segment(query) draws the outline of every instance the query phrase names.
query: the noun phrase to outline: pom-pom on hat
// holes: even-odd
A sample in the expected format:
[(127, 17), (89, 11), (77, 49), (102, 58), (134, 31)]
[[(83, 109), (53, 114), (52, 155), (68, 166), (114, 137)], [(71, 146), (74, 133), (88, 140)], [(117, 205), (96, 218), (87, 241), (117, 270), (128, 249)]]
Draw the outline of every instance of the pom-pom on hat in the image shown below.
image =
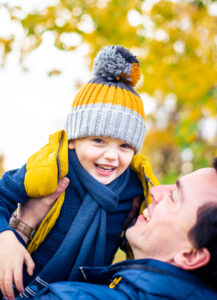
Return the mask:
[(137, 83), (140, 78), (140, 73), (139, 62), (135, 56), (125, 48), (121, 46), (106, 46), (97, 55), (94, 62), (94, 78), (82, 87), (76, 96), (72, 104), (72, 109), (66, 120), (66, 131), (69, 140), (89, 136), (100, 136), (116, 138), (125, 141), (134, 147), (136, 152), (140, 152), (145, 135), (145, 115), (142, 101), (140, 97), (133, 88)]

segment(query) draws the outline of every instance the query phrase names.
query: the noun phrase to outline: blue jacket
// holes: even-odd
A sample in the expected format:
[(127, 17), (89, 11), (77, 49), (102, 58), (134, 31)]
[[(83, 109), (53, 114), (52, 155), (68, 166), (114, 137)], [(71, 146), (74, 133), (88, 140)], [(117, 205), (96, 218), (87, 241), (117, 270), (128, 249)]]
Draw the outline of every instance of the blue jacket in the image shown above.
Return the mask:
[(115, 264), (109, 267), (103, 267), (91, 268), (85, 267), (80, 269), (84, 278), (88, 282), (62, 282), (51, 284), (46, 288), (40, 292), (39, 296), (33, 299), (47, 300), (56, 299), (66, 300), (81, 299), (89, 300), (93, 299), (126, 300), (133, 299), (138, 300), (171, 299), (196, 300), (207, 299), (212, 300), (217, 299), (217, 291), (212, 290), (202, 281), (197, 277), (187, 271), (157, 260), (147, 259), (131, 260)]

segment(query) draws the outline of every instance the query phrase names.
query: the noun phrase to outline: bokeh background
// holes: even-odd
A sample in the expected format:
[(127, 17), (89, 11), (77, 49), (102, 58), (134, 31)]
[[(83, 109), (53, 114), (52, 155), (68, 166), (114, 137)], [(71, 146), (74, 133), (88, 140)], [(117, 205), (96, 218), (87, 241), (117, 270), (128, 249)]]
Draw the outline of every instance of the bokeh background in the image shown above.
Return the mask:
[(101, 47), (110, 44), (123, 45), (137, 55), (141, 63), (142, 78), (137, 88), (142, 97), (146, 113), (147, 134), (142, 151), (150, 159), (156, 174), (162, 183), (169, 183), (181, 175), (200, 167), (210, 166), (213, 157), (217, 154), (217, 1), (206, 1), (124, 0), (33, 0), (12, 1), (0, 1), (0, 134), (1, 138), (0, 149), (0, 176), (5, 170), (19, 167), (26, 162), (27, 158), (47, 142), (49, 134), (64, 127), (65, 119), (77, 90), (91, 78), (91, 70), (94, 58)]

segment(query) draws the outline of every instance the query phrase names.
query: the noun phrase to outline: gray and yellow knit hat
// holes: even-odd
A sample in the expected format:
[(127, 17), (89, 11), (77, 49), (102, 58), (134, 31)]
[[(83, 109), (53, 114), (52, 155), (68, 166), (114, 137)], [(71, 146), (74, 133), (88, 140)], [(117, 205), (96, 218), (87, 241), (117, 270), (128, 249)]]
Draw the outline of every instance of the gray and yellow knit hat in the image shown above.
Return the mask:
[(72, 105), (72, 109), (67, 118), (66, 123), (66, 131), (69, 140), (89, 136), (100, 136), (116, 138), (127, 142), (135, 148), (136, 152), (140, 152), (145, 135), (145, 115), (142, 101), (139, 95), (135, 92), (134, 87), (140, 78), (140, 73), (139, 62), (136, 57), (131, 54), (127, 49), (121, 46), (107, 46), (99, 52), (94, 62), (94, 72), (95, 77), (82, 87), (76, 96)]

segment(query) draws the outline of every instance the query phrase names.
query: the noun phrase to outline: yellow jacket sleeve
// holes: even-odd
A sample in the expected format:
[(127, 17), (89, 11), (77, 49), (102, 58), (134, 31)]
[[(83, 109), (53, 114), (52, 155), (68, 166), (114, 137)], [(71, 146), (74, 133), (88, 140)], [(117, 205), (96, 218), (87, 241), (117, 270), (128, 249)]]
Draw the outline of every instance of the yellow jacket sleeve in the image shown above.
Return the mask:
[(49, 136), (49, 143), (37, 152), (30, 157), (27, 162), (26, 168), (26, 172), (24, 184), (27, 193), (29, 197), (40, 197), (49, 195), (55, 192), (57, 187), (58, 180), (64, 177), (68, 172), (68, 142), (66, 132), (63, 130), (55, 133)]

